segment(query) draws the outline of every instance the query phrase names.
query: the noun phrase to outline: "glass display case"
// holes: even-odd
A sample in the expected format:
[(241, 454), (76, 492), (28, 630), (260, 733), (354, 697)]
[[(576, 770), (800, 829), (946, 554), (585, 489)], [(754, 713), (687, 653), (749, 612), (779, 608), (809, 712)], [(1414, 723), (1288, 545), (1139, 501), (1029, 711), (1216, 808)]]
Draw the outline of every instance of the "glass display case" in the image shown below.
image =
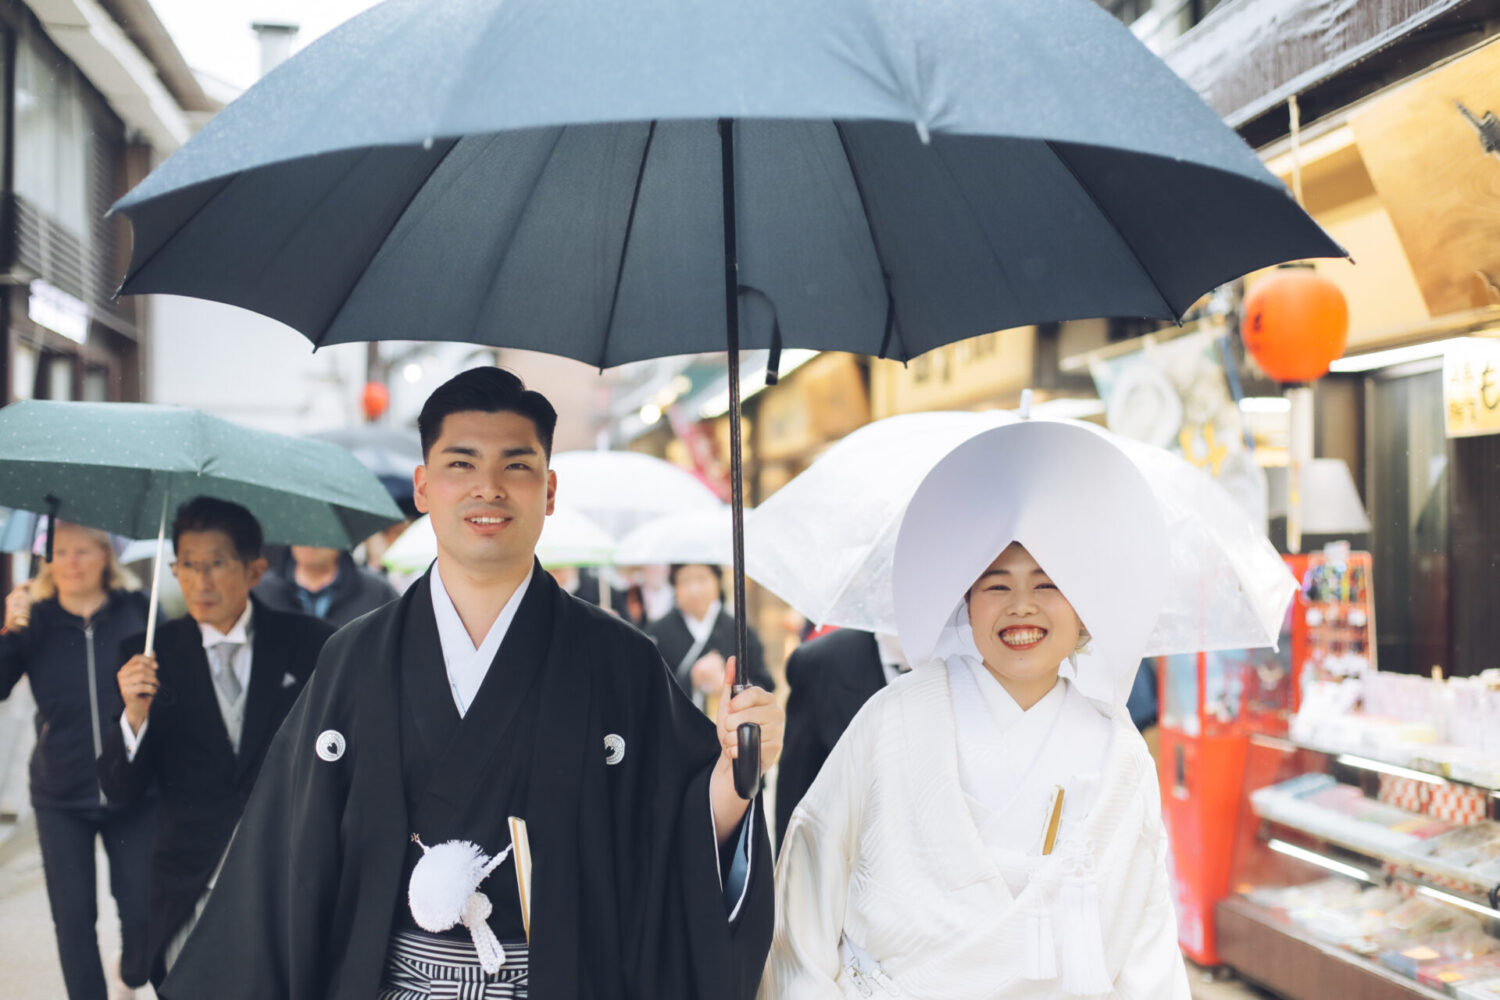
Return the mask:
[(1219, 957), (1243, 976), (1293, 1000), (1341, 996), (1368, 998), (1427, 997), (1500, 998), (1500, 791), (1491, 779), (1463, 780), (1445, 774), (1437, 761), (1422, 765), (1302, 743), (1280, 736), (1250, 736), (1233, 855), (1230, 895), (1215, 907)]

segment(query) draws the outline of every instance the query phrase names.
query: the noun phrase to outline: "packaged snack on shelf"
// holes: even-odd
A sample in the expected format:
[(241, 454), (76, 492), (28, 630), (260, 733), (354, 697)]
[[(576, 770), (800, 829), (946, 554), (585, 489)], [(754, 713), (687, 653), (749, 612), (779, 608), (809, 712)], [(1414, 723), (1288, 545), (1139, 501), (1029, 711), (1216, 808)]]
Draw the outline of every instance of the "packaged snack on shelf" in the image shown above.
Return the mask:
[(1500, 957), (1492, 953), (1478, 958), (1436, 964), (1423, 968), (1418, 975), (1418, 980), (1426, 985), (1454, 992), (1466, 984), (1482, 983), (1500, 977)]
[(1412, 848), (1409, 853), (1418, 859), (1430, 859), (1456, 869), (1461, 869), (1475, 878), (1500, 880), (1500, 823), (1486, 820), (1471, 825), (1459, 827)]
[(1418, 978), (1422, 971), (1457, 961), (1469, 961), (1490, 954), (1496, 942), (1485, 934), (1477, 919), (1467, 915), (1454, 913), (1445, 929), (1413, 938), (1403, 942), (1404, 946), (1383, 951), (1380, 956), (1381, 963), (1409, 977)]
[(1461, 985), (1456, 990), (1454, 995), (1459, 1000), (1500, 1000), (1500, 977), (1486, 981)]

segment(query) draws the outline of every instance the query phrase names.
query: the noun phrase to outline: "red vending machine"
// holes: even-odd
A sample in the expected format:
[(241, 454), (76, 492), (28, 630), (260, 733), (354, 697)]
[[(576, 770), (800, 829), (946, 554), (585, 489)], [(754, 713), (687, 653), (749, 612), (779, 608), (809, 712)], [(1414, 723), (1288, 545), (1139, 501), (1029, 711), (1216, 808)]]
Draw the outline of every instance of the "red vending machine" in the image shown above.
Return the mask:
[(1283, 557), (1301, 586), (1288, 611), (1277, 649), (1237, 650), (1163, 657), (1158, 662), (1160, 748), (1158, 763), (1164, 815), (1171, 842), (1170, 871), (1178, 915), (1180, 944), (1187, 955), (1203, 966), (1219, 965), (1214, 924), (1215, 905), (1229, 894), (1234, 842), (1241, 810), (1247, 808), (1243, 790), (1248, 737), (1255, 733), (1285, 736), (1305, 681), (1359, 671), (1374, 664), (1374, 621), (1369, 554), (1332, 546), (1321, 552)]

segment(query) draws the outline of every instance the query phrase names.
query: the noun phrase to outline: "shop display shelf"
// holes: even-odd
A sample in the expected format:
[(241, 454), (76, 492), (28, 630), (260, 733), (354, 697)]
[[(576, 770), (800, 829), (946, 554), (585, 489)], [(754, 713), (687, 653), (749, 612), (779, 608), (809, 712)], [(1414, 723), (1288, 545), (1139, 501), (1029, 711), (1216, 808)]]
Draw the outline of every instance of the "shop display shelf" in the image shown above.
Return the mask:
[(1336, 997), (1356, 997), (1362, 1000), (1441, 1000), (1448, 996), (1364, 957), (1310, 937), (1304, 928), (1298, 927), (1268, 909), (1239, 897), (1222, 900), (1216, 907), (1218, 943), (1222, 958), (1244, 977), (1290, 1000), (1325, 1000)]
[(1453, 889), (1428, 882), (1425, 878), (1409, 876), (1399, 869), (1405, 869), (1427, 877), (1448, 880), (1463, 886), (1474, 897), (1466, 902), (1489, 917), (1500, 920), (1500, 887), (1495, 881), (1478, 877), (1471, 871), (1351, 836), (1346, 832), (1331, 831), (1320, 824), (1303, 822), (1297, 817), (1275, 812), (1262, 812), (1258, 807), (1255, 812), (1263, 821), (1296, 832), (1361, 856), (1397, 868), (1392, 876), (1417, 885), (1454, 893)]
[(1284, 751), (1304, 750), (1334, 758), (1341, 764), (1352, 768), (1400, 777), (1407, 777), (1436, 784), (1470, 787), (1489, 792), (1493, 799), (1500, 799), (1500, 783), (1469, 780), (1445, 774), (1411, 761), (1383, 759), (1379, 752), (1363, 747), (1336, 747), (1298, 741), (1283, 737), (1258, 734), (1251, 737), (1253, 743)]

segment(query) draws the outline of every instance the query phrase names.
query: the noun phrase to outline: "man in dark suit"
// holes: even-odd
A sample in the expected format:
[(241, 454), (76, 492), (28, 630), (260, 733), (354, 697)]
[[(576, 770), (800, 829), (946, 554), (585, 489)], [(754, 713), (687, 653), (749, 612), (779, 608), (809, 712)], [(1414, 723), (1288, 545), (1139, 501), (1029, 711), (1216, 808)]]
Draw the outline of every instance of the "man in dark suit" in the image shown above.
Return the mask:
[(331, 626), (311, 616), (274, 610), (249, 595), (265, 569), (260, 525), (245, 507), (201, 496), (179, 507), (172, 531), (177, 559), (173, 566), (190, 614), (163, 625), (157, 635), (155, 656), (143, 654), (144, 636), (125, 640), (120, 655), (130, 657), (117, 676), (125, 707), (116, 724), (106, 727), (99, 767), (101, 786), (111, 802), (133, 801), (155, 782), (159, 792), (157, 823), (151, 854), (148, 947), (152, 982), (159, 984), (196, 921), (270, 742), (312, 671)]
[(789, 657), (785, 671), (789, 688), (783, 749), (778, 766), (775, 808), (778, 843), (797, 805), (815, 779), (828, 755), (865, 702), (907, 668), (896, 638), (858, 630), (838, 629), (803, 643)]
[[(712, 717), (722, 690), (727, 659), (736, 653), (735, 619), (723, 609), (722, 569), (715, 565), (683, 564), (671, 566), (670, 580), (674, 590), (675, 607), (663, 617), (647, 624), (645, 631), (656, 643), (675, 679), (696, 705)], [(747, 633), (746, 663), (742, 666), (750, 682), (764, 690), (774, 690), (774, 682), (765, 666), (762, 646), (751, 628)]]

